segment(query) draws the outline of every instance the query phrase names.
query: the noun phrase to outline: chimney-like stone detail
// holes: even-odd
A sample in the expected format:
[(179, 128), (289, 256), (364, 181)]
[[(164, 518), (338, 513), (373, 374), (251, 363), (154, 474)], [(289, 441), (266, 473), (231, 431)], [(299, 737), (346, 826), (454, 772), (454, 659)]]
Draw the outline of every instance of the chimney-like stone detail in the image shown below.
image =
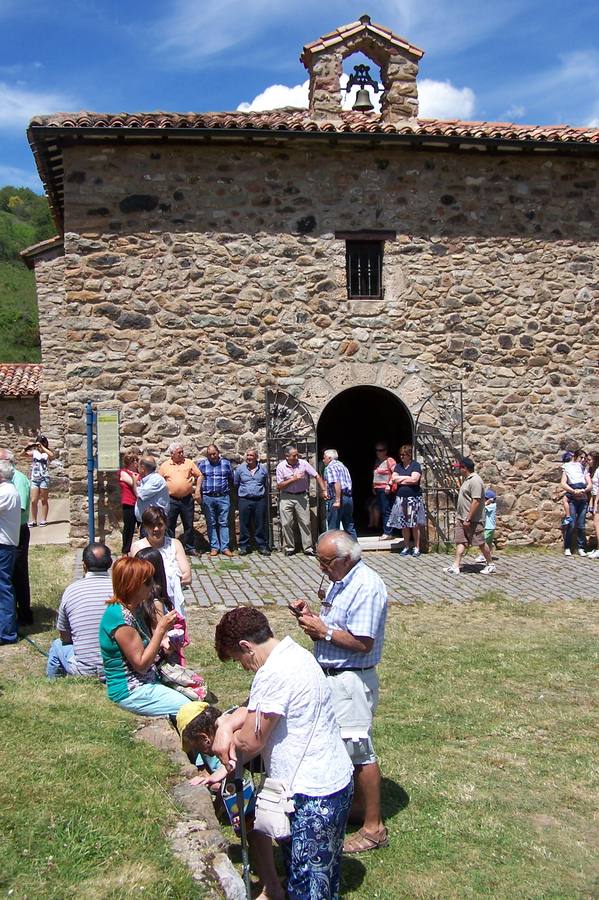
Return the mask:
[(315, 57), (309, 70), (310, 74), (309, 89), (309, 109), (314, 118), (334, 118), (339, 116), (342, 101), (341, 96), (340, 80), (342, 73), (343, 55), (340, 50), (330, 50)]
[(343, 59), (359, 51), (380, 67), (383, 90), (381, 97), (381, 115), (384, 121), (391, 123), (416, 117), (418, 113), (418, 96), (417, 85), (418, 63), (424, 52), (382, 26), (372, 24), (369, 17), (365, 15), (357, 22), (339, 28), (335, 31), (304, 47), (300, 58), (309, 73), (309, 112), (316, 119), (334, 119), (339, 117), (342, 109), (340, 80), (343, 69)]

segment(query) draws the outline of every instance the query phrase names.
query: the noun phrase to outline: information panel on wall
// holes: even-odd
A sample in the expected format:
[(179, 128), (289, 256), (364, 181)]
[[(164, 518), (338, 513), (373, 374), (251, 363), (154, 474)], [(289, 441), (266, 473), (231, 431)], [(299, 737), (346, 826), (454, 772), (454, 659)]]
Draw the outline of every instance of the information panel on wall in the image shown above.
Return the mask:
[(97, 469), (103, 471), (117, 471), (120, 467), (119, 422), (119, 414), (118, 410), (102, 409), (97, 411), (96, 416), (97, 450)]

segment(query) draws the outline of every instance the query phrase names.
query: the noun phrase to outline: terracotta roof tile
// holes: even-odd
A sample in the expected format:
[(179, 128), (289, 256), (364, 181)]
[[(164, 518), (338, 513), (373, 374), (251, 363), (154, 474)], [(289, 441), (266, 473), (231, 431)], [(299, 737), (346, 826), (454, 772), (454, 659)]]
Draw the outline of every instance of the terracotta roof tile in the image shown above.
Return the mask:
[(221, 129), (364, 134), (378, 134), (475, 138), (533, 142), (567, 142), (599, 144), (599, 128), (574, 127), (567, 125), (527, 125), (504, 122), (496, 122), (426, 119), (405, 119), (393, 123), (385, 122), (379, 114), (344, 111), (333, 120), (312, 119), (308, 110), (291, 108), (262, 112), (172, 113), (168, 112), (107, 114), (84, 111), (73, 113), (58, 113), (48, 116), (35, 117), (30, 124), (34, 132), (37, 127), (113, 129), (187, 129), (198, 132)]
[(39, 394), (43, 365), (35, 364), (0, 364), (0, 398), (33, 396)]
[(306, 64), (310, 61), (312, 56), (332, 46), (341, 43), (363, 31), (365, 35), (373, 35), (381, 38), (389, 44), (396, 46), (420, 58), (424, 55), (424, 51), (412, 44), (404, 38), (394, 33), (387, 27), (370, 21), (369, 16), (363, 16), (362, 19), (339, 27), (332, 32), (326, 34), (304, 46), (300, 60)]

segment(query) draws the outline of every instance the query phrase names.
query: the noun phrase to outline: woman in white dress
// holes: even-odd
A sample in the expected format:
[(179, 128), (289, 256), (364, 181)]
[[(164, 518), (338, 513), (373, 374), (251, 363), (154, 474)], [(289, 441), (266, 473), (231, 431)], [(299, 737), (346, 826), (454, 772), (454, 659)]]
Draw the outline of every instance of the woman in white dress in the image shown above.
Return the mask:
[(167, 518), (163, 510), (158, 507), (149, 507), (144, 512), (142, 518), (142, 524), (147, 536), (135, 542), (132, 546), (130, 555), (135, 556), (142, 548), (151, 547), (159, 550), (163, 559), (167, 583), (168, 595), (176, 611), (185, 619), (185, 605), (182, 587), (191, 583), (191, 565), (182, 545), (178, 539), (167, 536)]

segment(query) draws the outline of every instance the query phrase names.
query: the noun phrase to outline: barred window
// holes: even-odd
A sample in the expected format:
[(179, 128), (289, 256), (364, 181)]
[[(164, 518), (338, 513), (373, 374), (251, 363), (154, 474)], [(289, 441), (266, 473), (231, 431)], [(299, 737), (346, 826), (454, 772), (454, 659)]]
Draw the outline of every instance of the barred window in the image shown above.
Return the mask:
[(348, 299), (382, 299), (384, 295), (383, 282), (383, 254), (385, 241), (396, 241), (396, 231), (372, 230), (366, 231), (335, 231), (335, 238), (346, 242), (346, 278)]
[(383, 243), (379, 241), (361, 241), (347, 240), (346, 246), (347, 287), (349, 298), (382, 298), (382, 271)]

